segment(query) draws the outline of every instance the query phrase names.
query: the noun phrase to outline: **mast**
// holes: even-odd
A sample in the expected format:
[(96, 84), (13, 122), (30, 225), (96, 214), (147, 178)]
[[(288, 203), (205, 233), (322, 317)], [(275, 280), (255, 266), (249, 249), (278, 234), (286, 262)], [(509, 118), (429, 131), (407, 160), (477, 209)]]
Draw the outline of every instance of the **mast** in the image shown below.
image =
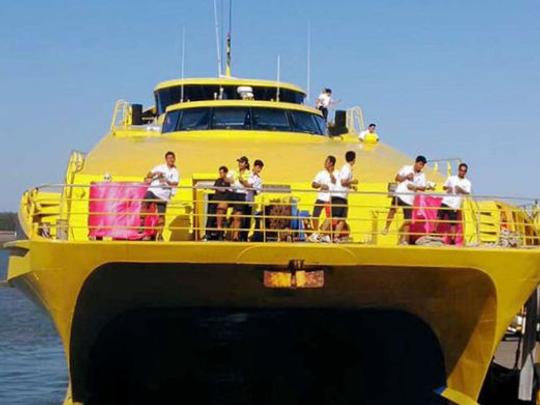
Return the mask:
[(182, 29), (182, 43), (181, 64), (181, 80), (182, 78), (181, 85), (181, 93), (180, 102), (183, 103), (184, 101), (184, 86), (185, 66), (185, 26), (183, 26)]
[(232, 24), (232, 0), (229, 0), (229, 28), (226, 41), (226, 63), (225, 76), (230, 77), (231, 77), (231, 46)]
[(218, 15), (217, 0), (214, 0), (214, 14), (215, 26), (216, 46), (217, 58), (218, 72), (218, 76), (219, 78), (222, 74), (222, 66), (221, 55), (220, 42), (219, 31), (220, 31), (218, 19)]

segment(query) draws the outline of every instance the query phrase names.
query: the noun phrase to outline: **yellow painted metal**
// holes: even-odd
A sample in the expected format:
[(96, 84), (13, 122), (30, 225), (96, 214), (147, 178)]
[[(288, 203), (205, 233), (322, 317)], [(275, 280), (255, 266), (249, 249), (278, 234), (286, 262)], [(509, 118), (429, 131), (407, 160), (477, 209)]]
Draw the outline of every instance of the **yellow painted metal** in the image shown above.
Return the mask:
[[(430, 325), (440, 341), (447, 365), (448, 387), (470, 398), (476, 398), (490, 361), (507, 325), (540, 280), (540, 250), (476, 249), (465, 248), (461, 249), (414, 247), (389, 247), (354, 245), (316, 245), (277, 243), (268, 244), (262, 243), (242, 244), (225, 242), (217, 244), (190, 242), (151, 244), (140, 242), (71, 242), (40, 240), (11, 243), (10, 248), (30, 249), (27, 258), (10, 257), (9, 282), (25, 291), (31, 290), (51, 315), (65, 346), (69, 347), (72, 316), (78, 295), (86, 279), (102, 264), (125, 261), (140, 263), (241, 264), (286, 266), (290, 260), (303, 259), (305, 265), (334, 266), (333, 281), (327, 285), (348, 285), (343, 291), (327, 290), (328, 304), (337, 307), (373, 307), (401, 309), (418, 316)], [(239, 289), (236, 293), (239, 306), (251, 298), (250, 305), (266, 305)], [(456, 400), (457, 404), (470, 404), (464, 400)]]
[(231, 77), (221, 77), (217, 78), (195, 78), (177, 79), (161, 82), (155, 87), (155, 91), (171, 87), (177, 87), (183, 85), (225, 85), (240, 86), (263, 87), (270, 87), (286, 89), (305, 94), (305, 92), (299, 87), (291, 83), (279, 82), (267, 80), (251, 79)]
[(221, 106), (224, 107), (228, 106), (243, 107), (268, 107), (291, 110), (298, 111), (304, 111), (316, 114), (322, 116), (321, 112), (314, 108), (301, 104), (290, 103), (274, 101), (244, 100), (208, 100), (204, 101), (196, 101), (187, 103), (179, 103), (168, 106), (166, 110), (167, 112), (176, 110), (203, 107), (217, 107)]
[[(306, 134), (263, 131), (195, 131), (164, 134), (126, 127), (114, 130), (102, 139), (75, 170), (68, 170), (67, 183), (84, 186), (73, 188), (69, 198), (69, 206), (61, 202), (62, 192), (48, 194), (30, 190), (21, 200), (22, 225), (31, 239), (10, 244), (9, 282), (29, 295), (49, 312), (64, 344), (69, 365), (70, 333), (77, 299), (84, 283), (98, 267), (108, 263), (158, 263), (272, 266), (285, 266), (292, 260), (303, 260), (305, 265), (333, 267), (333, 282), (323, 285), (328, 306), (362, 309), (368, 307), (400, 309), (414, 314), (429, 324), (440, 341), (447, 368), (447, 390), (442, 394), (460, 405), (475, 403), (490, 361), (506, 327), (540, 281), (540, 249), (396, 247), (396, 236), (376, 234), (362, 242), (371, 244), (323, 245), (279, 243), (224, 243), (209, 244), (191, 240), (195, 236), (187, 231), (165, 232), (165, 243), (88, 241), (87, 216), (72, 213), (88, 212), (88, 185), (108, 174), (116, 181), (141, 181), (150, 168), (162, 162), (166, 151), (175, 151), (183, 189), (179, 190), (167, 212), (166, 224), (192, 224), (195, 205), (188, 202), (200, 198), (205, 192), (194, 193), (191, 187), (200, 181), (210, 181), (216, 178), (218, 166), (225, 165), (235, 169), (237, 158), (243, 155), (266, 162), (262, 175), (266, 185), (287, 185), (294, 189), (308, 189), (315, 174), (320, 170), (327, 155), (336, 155), (339, 167), (343, 164), (345, 151), (352, 150), (358, 154), (354, 172), (360, 182), (359, 191), (380, 193), (351, 196), (351, 204), (387, 208), (391, 201), (384, 193), (400, 167), (410, 163), (410, 158), (381, 142), (369, 147), (358, 142), (356, 131), (334, 138)], [(463, 208), (467, 223), (476, 223), (483, 240), (475, 241), (476, 229), (465, 229), (467, 242), (491, 241), (497, 238), (502, 216), (514, 212), (508, 207), (494, 201), (478, 203), (486, 216), (475, 217), (473, 202)], [(37, 234), (35, 218), (48, 218), (53, 222), (59, 220), (59, 206), (67, 208), (70, 233), (67, 240), (44, 239)], [(185, 84), (217, 83), (241, 85), (269, 85), (275, 82), (221, 78), (183, 80)], [(372, 210), (364, 229), (383, 229), (386, 210)], [(264, 306), (266, 302), (240, 289), (235, 297), (239, 305)], [(252, 101), (208, 101), (200, 105), (259, 105)], [(440, 186), (445, 178), (428, 168), (426, 176)], [(316, 199), (313, 194), (299, 193), (302, 204), (310, 205)], [(312, 110), (306, 106), (272, 103), (280, 108)], [(366, 208), (352, 208), (350, 217), (365, 216)], [(162, 82), (156, 89), (179, 85), (181, 81)], [(300, 89), (294, 86), (279, 83), (282, 88)], [(398, 216), (393, 226), (397, 229), (400, 221)], [(511, 221), (518, 222), (524, 219), (511, 217)], [(69, 391), (65, 404), (70, 403)]]

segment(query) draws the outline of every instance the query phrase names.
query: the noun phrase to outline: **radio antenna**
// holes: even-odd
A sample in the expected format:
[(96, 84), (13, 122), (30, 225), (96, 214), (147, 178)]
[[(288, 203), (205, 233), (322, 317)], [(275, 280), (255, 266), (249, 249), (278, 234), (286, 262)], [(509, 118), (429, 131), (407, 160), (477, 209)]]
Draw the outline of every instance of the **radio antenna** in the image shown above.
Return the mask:
[(185, 26), (183, 26), (182, 29), (182, 43), (181, 64), (181, 95), (180, 99), (181, 103), (184, 102), (184, 83), (185, 63)]
[(311, 76), (311, 21), (308, 21), (307, 38), (307, 63), (306, 92), (307, 92), (306, 96), (306, 100), (309, 101), (310, 99)]
[(277, 58), (277, 86), (276, 97), (276, 101), (279, 102), (280, 100), (280, 55), (278, 55)]
[(218, 13), (217, 0), (214, 0), (214, 10), (215, 30), (215, 34), (217, 58), (218, 73), (218, 77), (220, 77), (222, 73), (221, 51), (220, 46), (220, 39), (219, 30), (220, 32), (218, 17)]

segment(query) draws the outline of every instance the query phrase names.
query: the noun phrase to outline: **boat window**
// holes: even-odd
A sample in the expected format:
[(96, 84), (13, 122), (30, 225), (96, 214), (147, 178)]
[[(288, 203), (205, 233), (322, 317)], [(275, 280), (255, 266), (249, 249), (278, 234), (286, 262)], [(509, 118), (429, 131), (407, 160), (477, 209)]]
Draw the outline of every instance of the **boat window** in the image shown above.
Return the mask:
[(232, 107), (230, 108), (214, 108), (212, 116), (211, 125), (211, 129), (251, 129), (250, 116), (249, 108), (238, 108)]
[(162, 129), (162, 133), (181, 131), (206, 130), (210, 129), (219, 130), (259, 130), (266, 131), (299, 132), (320, 135), (326, 135), (326, 124), (323, 118), (313, 113), (275, 108), (255, 107), (198, 107), (194, 108), (188, 108), (168, 112), (165, 117)]
[(167, 114), (166, 115), (163, 124), (162, 128), (162, 132), (166, 133), (167, 132), (171, 132), (176, 130), (179, 118), (180, 118), (181, 112), (182, 111), (173, 111)]
[(208, 129), (210, 110), (209, 108), (191, 108), (183, 110), (181, 118), (178, 122), (176, 130), (180, 131), (203, 130)]
[(290, 131), (291, 129), (286, 110), (279, 109), (261, 108), (253, 108), (253, 129), (265, 130), (286, 131)]
[[(183, 88), (183, 101), (201, 101), (219, 99), (239, 99), (241, 98), (237, 91), (239, 85), (224, 85), (220, 87), (219, 85), (185, 85)], [(182, 86), (172, 86), (155, 91), (155, 98), (157, 109), (159, 115), (163, 114), (168, 106), (182, 102)], [(254, 99), (264, 101), (276, 100), (277, 92), (277, 87), (249, 86), (253, 88)], [(304, 94), (297, 91), (280, 88), (280, 102), (300, 104), (304, 102)]]
[(292, 118), (293, 128), (294, 131), (303, 132), (314, 134), (318, 134), (325, 133), (321, 129), (316, 119), (316, 115), (310, 113), (299, 111), (291, 111), (290, 113)]
[(322, 117), (318, 115), (313, 115), (314, 118), (320, 130), (319, 134), (326, 135), (328, 134), (328, 128), (326, 120)]

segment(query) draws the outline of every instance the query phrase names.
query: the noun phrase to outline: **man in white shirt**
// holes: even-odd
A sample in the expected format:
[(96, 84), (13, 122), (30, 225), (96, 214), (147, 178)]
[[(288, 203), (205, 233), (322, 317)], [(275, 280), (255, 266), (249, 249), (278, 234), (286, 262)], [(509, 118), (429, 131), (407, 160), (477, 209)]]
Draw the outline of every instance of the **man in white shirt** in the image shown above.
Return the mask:
[(346, 225), (346, 220), (348, 213), (348, 194), (351, 189), (356, 190), (356, 185), (358, 184), (358, 180), (353, 178), (352, 170), (356, 160), (356, 153), (353, 151), (348, 151), (345, 155), (346, 162), (340, 170), (336, 184), (331, 191), (331, 211), (332, 219), (336, 221), (333, 240), (335, 242), (339, 242), (340, 236)]
[(468, 165), (465, 163), (461, 163), (458, 168), (458, 175), (450, 176), (443, 185), (443, 189), (448, 193), (443, 199), (437, 216), (440, 223), (449, 223), (450, 229), (450, 239), (452, 244), (455, 244), (458, 220), (461, 219), (460, 213), (463, 200), (463, 196), (470, 195), (471, 191), (471, 182), (465, 177), (468, 171)]
[[(336, 160), (335, 156), (329, 155), (325, 160), (324, 165), (324, 169), (317, 173), (312, 182), (312, 188), (320, 190), (317, 194), (317, 198), (314, 205), (312, 216), (312, 226), (314, 231), (308, 239), (311, 242), (317, 242), (321, 241), (330, 242), (330, 236), (326, 234), (321, 237), (318, 232), (319, 230), (319, 218), (323, 209), (329, 207), (331, 199), (330, 191), (335, 185), (340, 174), (335, 169)], [(329, 213), (327, 213), (327, 218), (320, 229), (324, 232), (329, 230), (330, 224), (328, 219)]]
[(251, 203), (246, 205), (244, 212), (244, 217), (240, 226), (245, 229), (239, 233), (239, 239), (242, 241), (247, 241), (248, 239), (249, 230), (251, 226), (255, 196), (261, 193), (263, 181), (260, 175), (261, 171), (263, 170), (264, 164), (262, 160), (256, 159), (253, 164), (252, 172), (247, 180), (240, 179), (239, 181), (247, 188), (246, 198), (246, 202)]
[(415, 160), (414, 165), (409, 165), (403, 166), (397, 174), (395, 180), (398, 184), (392, 201), (392, 205), (388, 213), (385, 228), (382, 234), (387, 234), (398, 207), (401, 207), (403, 211), (404, 221), (399, 231), (400, 239), (400, 244), (408, 244), (410, 239), (409, 236), (409, 231), (415, 195), (413, 194), (418, 191), (424, 191), (433, 187), (428, 187), (425, 175), (422, 170), (427, 162), (426, 157), (419, 155)]
[(368, 129), (361, 132), (358, 137), (360, 142), (369, 142), (374, 143), (378, 142), (379, 138), (378, 134), (376, 132), (376, 124), (373, 123), (369, 124)]
[(233, 185), (232, 200), (236, 202), (233, 206), (232, 239), (234, 241), (239, 241), (239, 227), (241, 229), (245, 213), (248, 209), (247, 198), (247, 192), (245, 184), (251, 176), (249, 160), (246, 156), (242, 156), (237, 159), (238, 165), (238, 171), (229, 170), (229, 175), (230, 181)]
[(332, 90), (328, 88), (325, 88), (318, 97), (316, 101), (316, 108), (320, 110), (322, 113), (325, 120), (329, 119), (328, 118), (328, 110), (333, 102), (332, 95)]
[(159, 231), (156, 238), (160, 239), (162, 229), (164, 224), (165, 214), (167, 205), (171, 198), (176, 192), (176, 188), (179, 183), (179, 173), (175, 165), (175, 155), (172, 151), (168, 151), (165, 155), (165, 164), (158, 165), (146, 174), (145, 182), (151, 183), (144, 197), (142, 208), (142, 212), (147, 212), (150, 205), (155, 202), (159, 217), (158, 222)]

